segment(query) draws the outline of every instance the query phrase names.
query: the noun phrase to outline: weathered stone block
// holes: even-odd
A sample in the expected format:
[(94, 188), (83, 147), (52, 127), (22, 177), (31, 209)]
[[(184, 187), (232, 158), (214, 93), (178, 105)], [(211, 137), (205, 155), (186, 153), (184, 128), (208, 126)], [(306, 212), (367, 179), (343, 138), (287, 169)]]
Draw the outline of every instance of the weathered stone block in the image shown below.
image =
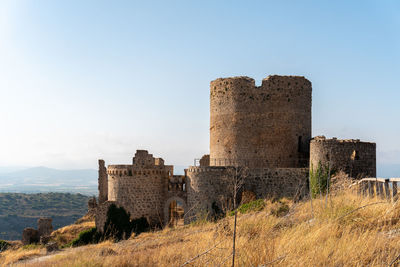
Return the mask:
[(21, 240), (23, 245), (27, 245), (35, 243), (38, 243), (40, 240), (40, 236), (38, 230), (37, 230), (33, 228), (25, 228), (23, 231), (22, 236), (22, 240)]
[(53, 232), (52, 219), (50, 218), (39, 218), (37, 222), (38, 226), (39, 237), (40, 236), (48, 236)]

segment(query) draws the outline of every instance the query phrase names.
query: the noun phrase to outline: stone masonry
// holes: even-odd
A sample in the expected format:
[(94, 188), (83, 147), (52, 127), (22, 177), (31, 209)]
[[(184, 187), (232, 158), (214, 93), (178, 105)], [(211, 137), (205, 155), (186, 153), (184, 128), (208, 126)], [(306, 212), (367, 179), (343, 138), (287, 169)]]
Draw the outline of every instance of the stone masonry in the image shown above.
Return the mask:
[(38, 228), (37, 230), (33, 228), (29, 227), (24, 229), (22, 233), (22, 244), (25, 245), (35, 243), (37, 243), (42, 240), (47, 240), (47, 239), (53, 231), (52, 220), (51, 218), (47, 218), (41, 217), (43, 218), (39, 218), (37, 222)]
[(130, 214), (132, 219), (144, 217), (153, 225), (157, 225), (165, 223), (169, 219), (165, 213), (166, 207), (172, 198), (177, 199), (186, 205), (186, 194), (184, 184), (185, 176), (173, 175), (173, 166), (168, 165), (164, 165), (164, 160), (160, 158), (155, 158), (145, 150), (137, 150), (137, 151), (132, 161), (132, 165), (109, 165), (107, 169), (107, 187), (108, 193), (107, 200), (99, 204), (96, 214), (96, 225), (99, 229), (103, 229), (105, 218), (109, 205), (113, 203), (126, 209)]
[(38, 226), (38, 231), (40, 236), (48, 236), (53, 232), (52, 219), (50, 218), (39, 218), (37, 222)]
[(310, 160), (310, 167), (316, 170), (320, 165), (326, 168), (330, 167), (332, 171), (343, 171), (351, 177), (359, 178), (372, 177), (376, 177), (376, 144), (353, 139), (345, 140), (339, 140), (335, 138), (327, 139), (323, 136), (318, 136), (313, 139), (310, 144), (311, 155)]
[(98, 179), (98, 183), (99, 195), (98, 200), (99, 204), (100, 204), (108, 200), (108, 183), (107, 170), (105, 166), (105, 161), (101, 159), (100, 158), (98, 162), (99, 164)]
[(210, 166), (244, 165), (252, 167), (292, 168), (301, 167), (307, 167), (309, 154), (309, 142), (311, 138), (311, 82), (301, 76), (281, 76), (273, 75), (263, 80), (261, 86), (256, 87), (254, 79), (247, 77), (222, 78), (212, 81), (210, 85)]
[(232, 180), (232, 170), (241, 168), (247, 170), (241, 191), (258, 198), (272, 198), (287, 197), (298, 199), (308, 194), (308, 186), (309, 166), (316, 166), (330, 162), (332, 168), (344, 170), (353, 177), (376, 176), (376, 144), (354, 140), (340, 140), (318, 137), (311, 140), (311, 122), (312, 86), (310, 81), (300, 76), (281, 76), (275, 75), (266, 77), (260, 86), (255, 86), (254, 79), (247, 77), (220, 78), (210, 82), (210, 155), (205, 155), (198, 161), (200, 166), (191, 166), (185, 171), (185, 175), (173, 175), (173, 166), (165, 165), (163, 159), (154, 157), (145, 150), (137, 150), (131, 165), (110, 165), (106, 168), (103, 160), (99, 160), (99, 202), (96, 208), (96, 226), (102, 232), (108, 207), (112, 204), (123, 207), (129, 212), (132, 218), (146, 217), (151, 224), (167, 224), (170, 220), (168, 207), (173, 201), (178, 201), (183, 204), (185, 224), (192, 221), (201, 213), (211, 214), (229, 208), (229, 202), (233, 200), (229, 185)]

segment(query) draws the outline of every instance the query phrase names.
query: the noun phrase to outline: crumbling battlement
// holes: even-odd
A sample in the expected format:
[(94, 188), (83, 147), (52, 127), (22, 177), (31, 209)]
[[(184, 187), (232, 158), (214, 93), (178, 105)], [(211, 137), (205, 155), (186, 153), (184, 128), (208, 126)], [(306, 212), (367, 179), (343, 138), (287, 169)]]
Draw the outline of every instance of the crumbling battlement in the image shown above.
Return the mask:
[[(155, 158), (145, 150), (138, 150), (132, 160), (132, 165), (109, 165), (107, 168), (107, 203), (114, 203), (125, 208), (130, 214), (132, 219), (143, 217), (147, 218), (151, 224), (158, 224), (163, 223), (164, 218), (169, 218), (164, 213), (166, 200), (170, 197), (174, 196), (178, 196), (186, 201), (185, 180), (185, 176), (179, 176), (173, 175), (173, 166), (164, 165), (164, 160), (160, 158)], [(103, 205), (99, 202), (99, 211), (96, 216), (105, 216), (106, 212), (107, 204)], [(95, 222), (103, 223), (104, 219), (103, 217)], [(105, 194), (105, 192), (100, 192), (100, 194)]]
[(336, 138), (327, 139), (323, 136), (319, 136), (310, 141), (310, 168), (317, 170), (318, 166), (322, 166), (326, 168), (330, 167), (332, 171), (337, 171), (342, 170), (350, 176), (355, 178), (374, 177), (376, 176), (376, 144), (369, 142), (363, 142), (358, 139), (354, 139), (340, 140)]

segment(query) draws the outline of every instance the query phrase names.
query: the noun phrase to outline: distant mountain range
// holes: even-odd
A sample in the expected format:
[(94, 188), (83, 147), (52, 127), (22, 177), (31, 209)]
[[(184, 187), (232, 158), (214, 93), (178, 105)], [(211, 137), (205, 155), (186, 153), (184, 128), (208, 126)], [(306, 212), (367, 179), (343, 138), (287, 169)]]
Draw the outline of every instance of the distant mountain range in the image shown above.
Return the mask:
[(0, 192), (34, 193), (43, 192), (64, 192), (79, 193), (87, 195), (97, 195), (97, 182), (98, 174), (97, 170), (91, 169), (69, 170), (61, 170), (44, 167), (36, 167), (8, 172), (3, 172), (5, 171), (4, 167), (1, 171), (3, 171), (0, 175)]

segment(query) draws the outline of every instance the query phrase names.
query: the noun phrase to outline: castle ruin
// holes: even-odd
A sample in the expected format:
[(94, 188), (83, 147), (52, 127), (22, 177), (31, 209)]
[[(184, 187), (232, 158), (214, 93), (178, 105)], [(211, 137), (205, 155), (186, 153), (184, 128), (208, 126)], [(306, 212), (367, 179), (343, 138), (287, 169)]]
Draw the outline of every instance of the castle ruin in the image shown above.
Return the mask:
[(169, 224), (177, 209), (177, 203), (180, 203), (185, 223), (192, 221), (202, 212), (214, 213), (225, 208), (232, 195), (228, 186), (232, 168), (245, 167), (247, 172), (241, 192), (251, 192), (256, 198), (279, 197), (301, 198), (308, 193), (308, 183), (309, 169), (328, 164), (335, 170), (343, 170), (351, 176), (358, 178), (376, 175), (376, 144), (354, 140), (341, 140), (318, 137), (312, 139), (311, 130), (312, 84), (306, 78), (298, 76), (282, 76), (274, 75), (266, 77), (260, 86), (256, 86), (254, 79), (247, 77), (219, 78), (210, 83), (210, 154), (202, 157), (197, 165), (188, 167), (183, 175), (175, 175), (173, 166), (164, 164), (164, 159), (155, 158), (145, 150), (137, 150), (131, 165), (109, 165), (106, 169), (104, 160), (99, 160), (99, 203), (96, 209), (96, 225), (98, 229), (103, 230), (108, 208), (111, 204), (124, 207), (130, 214), (132, 219), (144, 217), (152, 224)]

